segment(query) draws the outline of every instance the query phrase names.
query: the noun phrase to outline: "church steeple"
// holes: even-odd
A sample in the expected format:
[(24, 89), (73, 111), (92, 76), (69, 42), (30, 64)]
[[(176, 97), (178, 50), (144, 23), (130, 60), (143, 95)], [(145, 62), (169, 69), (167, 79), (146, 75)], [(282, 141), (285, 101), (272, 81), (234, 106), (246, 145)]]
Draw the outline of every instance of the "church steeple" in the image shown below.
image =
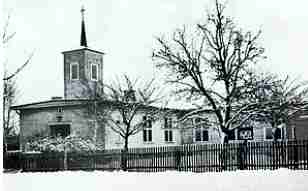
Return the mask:
[(82, 5), (81, 12), (82, 17), (81, 28), (81, 32), (80, 45), (86, 47), (87, 47), (87, 43), (86, 34), (85, 28), (84, 15), (85, 9)]
[(103, 91), (103, 59), (104, 53), (100, 51), (94, 50), (87, 47), (87, 42), (86, 37), (84, 13), (86, 11), (82, 5), (81, 12), (82, 19), (81, 26), (81, 32), (80, 45), (83, 46), (76, 49), (62, 52), (64, 57), (64, 96), (66, 99), (83, 98), (88, 98), (91, 96), (88, 91), (90, 87), (90, 89), (99, 91)]

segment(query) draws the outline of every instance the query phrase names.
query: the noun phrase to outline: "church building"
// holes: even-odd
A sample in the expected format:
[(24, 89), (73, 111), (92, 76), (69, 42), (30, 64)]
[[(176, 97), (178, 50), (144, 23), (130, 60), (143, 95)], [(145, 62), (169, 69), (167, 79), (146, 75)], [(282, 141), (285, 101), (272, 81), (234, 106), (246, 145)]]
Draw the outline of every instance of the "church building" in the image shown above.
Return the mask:
[[(86, 88), (90, 88), (96, 91), (103, 91), (103, 87), (98, 86), (103, 84), (104, 56), (104, 52), (99, 51), (89, 48), (87, 44), (86, 32), (85, 28), (84, 9), (82, 9), (80, 48), (62, 52), (64, 58), (63, 62), (64, 70), (64, 97), (52, 97), (50, 100), (14, 106), (13, 105), (12, 109), (19, 111), (20, 121), (20, 150), (24, 151), (27, 150), (26, 145), (28, 142), (49, 136), (60, 136), (65, 137), (71, 135), (78, 136), (87, 139), (91, 139), (102, 145), (107, 149), (118, 148), (123, 148), (123, 138), (106, 125), (98, 128), (99, 124), (92, 117), (84, 114), (86, 109), (85, 106), (91, 97), (85, 89), (84, 83), (88, 84)], [(153, 123), (150, 129), (147, 129), (147, 136), (143, 136), (143, 131), (129, 138), (129, 147), (157, 146), (162, 145), (180, 145), (182, 140), (180, 130), (175, 122), (178, 116), (183, 111), (177, 110), (172, 110), (170, 116), (165, 117)], [(106, 108), (115, 103), (107, 100), (103, 104)], [(140, 117), (143, 117), (141, 112)]]
[[(41, 138), (51, 136), (60, 136), (64, 137), (74, 135), (87, 139), (91, 139), (100, 144), (106, 149), (123, 148), (124, 142), (123, 138), (115, 132), (107, 124), (101, 127), (93, 117), (85, 115), (85, 106), (90, 98), (84, 88), (84, 82), (90, 88), (102, 92), (105, 90), (97, 84), (104, 84), (104, 52), (88, 48), (87, 44), (84, 14), (84, 10), (82, 7), (81, 34), (80, 43), (81, 47), (77, 49), (62, 52), (63, 56), (64, 78), (64, 97), (52, 97), (50, 100), (14, 106), (11, 108), (19, 112), (20, 120), (20, 150), (25, 151), (27, 150), (26, 146), (28, 142)], [(178, 119), (187, 111), (174, 109), (169, 109), (171, 112), (166, 116), (162, 116), (161, 119), (157, 120), (143, 131), (141, 131), (129, 138), (129, 147), (143, 147), (177, 145), (196, 143), (219, 143), (221, 139), (220, 133), (212, 124), (200, 125), (200, 120), (196, 119), (192, 119), (190, 125), (178, 123)], [(271, 132), (271, 128), (260, 124), (253, 128), (253, 140), (256, 141), (272, 140)], [(287, 130), (281, 129), (280, 139), (288, 138), (287, 134), (292, 134)], [(116, 103), (107, 100), (102, 104), (107, 108)], [(213, 112), (210, 111), (206, 114), (209, 119), (215, 119)], [(235, 130), (232, 140), (237, 140), (239, 136), (238, 130)], [(144, 117), (141, 111), (139, 118)]]

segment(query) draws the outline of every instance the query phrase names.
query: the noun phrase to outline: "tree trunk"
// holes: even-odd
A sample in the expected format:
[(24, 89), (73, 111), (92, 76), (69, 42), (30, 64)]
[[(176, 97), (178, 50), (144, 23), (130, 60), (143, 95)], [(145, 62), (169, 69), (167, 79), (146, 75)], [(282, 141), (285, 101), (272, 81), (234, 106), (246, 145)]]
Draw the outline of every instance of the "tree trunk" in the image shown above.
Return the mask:
[(232, 131), (229, 130), (225, 128), (222, 128), (222, 133), (224, 134), (223, 141), (222, 143), (225, 144), (229, 143), (229, 141), (230, 135)]
[(122, 151), (121, 166), (123, 167), (121, 167), (123, 171), (127, 171), (127, 162), (128, 146), (128, 137), (129, 136), (125, 137), (124, 147)]
[(124, 149), (126, 151), (128, 151), (128, 137), (125, 138)]
[(223, 144), (228, 144), (229, 142), (229, 136), (226, 132), (225, 135), (223, 139)]
[[(227, 153), (228, 151), (225, 146), (225, 145), (222, 146), (222, 150), (220, 154), (221, 166), (223, 170), (226, 170), (227, 166), (226, 167), (227, 161), (227, 157), (228, 153)], [(227, 129), (224, 129), (222, 132), (224, 133), (223, 142), (223, 144), (227, 144), (229, 143), (229, 141), (230, 133), (233, 132)]]

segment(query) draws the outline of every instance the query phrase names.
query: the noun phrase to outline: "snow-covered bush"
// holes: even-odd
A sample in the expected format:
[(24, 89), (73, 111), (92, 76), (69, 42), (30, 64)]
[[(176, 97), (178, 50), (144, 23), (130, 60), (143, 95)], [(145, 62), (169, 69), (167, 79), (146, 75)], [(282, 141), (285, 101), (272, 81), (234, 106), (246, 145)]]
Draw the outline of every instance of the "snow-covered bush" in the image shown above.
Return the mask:
[(102, 145), (97, 144), (92, 141), (92, 140), (79, 137), (75, 136), (69, 136), (65, 138), (59, 137), (54, 138), (50, 137), (49, 137), (37, 140), (30, 143), (29, 144), (29, 150), (33, 151), (48, 152), (64, 152), (65, 150), (68, 152), (89, 152), (102, 151), (103, 149)]

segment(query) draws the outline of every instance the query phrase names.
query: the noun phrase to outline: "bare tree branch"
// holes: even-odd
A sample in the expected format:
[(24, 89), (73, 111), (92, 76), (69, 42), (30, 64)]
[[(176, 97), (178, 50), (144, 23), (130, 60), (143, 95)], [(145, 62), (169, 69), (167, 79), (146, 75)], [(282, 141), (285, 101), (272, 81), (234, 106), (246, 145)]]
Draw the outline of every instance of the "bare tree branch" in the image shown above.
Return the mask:
[[(244, 110), (247, 106), (251, 85), (247, 82), (251, 81), (248, 74), (249, 69), (254, 66), (254, 63), (263, 58), (264, 49), (257, 42), (261, 33), (259, 31), (255, 34), (249, 31), (245, 33), (236, 26), (231, 18), (225, 15), (225, 6), (216, 0), (213, 12), (209, 12), (205, 22), (197, 25), (198, 33), (188, 34), (186, 28), (176, 30), (171, 41), (167, 41), (162, 38), (156, 38), (160, 47), (153, 51), (153, 59), (158, 68), (165, 69), (168, 73), (168, 79), (165, 81), (177, 87), (177, 93), (181, 96), (194, 100), (199, 100), (204, 103), (203, 107), (210, 107), (212, 111), (215, 115), (221, 130), (227, 135), (230, 131), (231, 125), (237, 117), (235, 109)], [(190, 45), (198, 43), (195, 46)], [(190, 116), (189, 113), (186, 117)]]

